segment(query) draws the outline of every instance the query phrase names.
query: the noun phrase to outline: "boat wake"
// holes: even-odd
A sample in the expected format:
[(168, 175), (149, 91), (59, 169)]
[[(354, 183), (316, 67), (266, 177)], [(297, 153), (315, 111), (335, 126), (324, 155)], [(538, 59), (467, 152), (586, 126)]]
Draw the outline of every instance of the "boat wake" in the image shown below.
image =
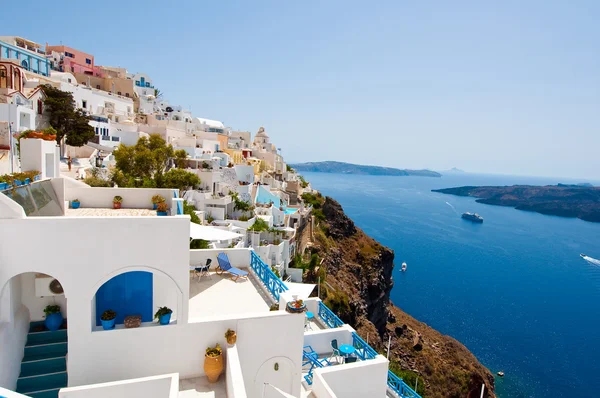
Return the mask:
[(596, 259), (593, 258), (583, 254), (581, 254), (581, 256), (584, 260), (593, 265), (600, 266), (600, 260)]
[(448, 202), (445, 202), (447, 205), (451, 207), (454, 212), (458, 215), (458, 213), (453, 205)]

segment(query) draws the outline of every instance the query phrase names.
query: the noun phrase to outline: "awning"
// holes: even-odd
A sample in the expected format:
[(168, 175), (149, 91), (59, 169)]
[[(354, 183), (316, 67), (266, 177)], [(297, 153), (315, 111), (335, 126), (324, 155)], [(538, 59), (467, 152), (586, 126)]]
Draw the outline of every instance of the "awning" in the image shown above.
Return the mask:
[(283, 282), (288, 287), (289, 291), (287, 293), (298, 296), (298, 298), (303, 300), (308, 298), (315, 288), (316, 284), (297, 283), (293, 282)]
[(219, 241), (230, 240), (243, 237), (242, 235), (226, 230), (214, 227), (208, 226), (204, 226), (194, 223), (190, 222), (190, 239), (200, 239), (208, 241)]

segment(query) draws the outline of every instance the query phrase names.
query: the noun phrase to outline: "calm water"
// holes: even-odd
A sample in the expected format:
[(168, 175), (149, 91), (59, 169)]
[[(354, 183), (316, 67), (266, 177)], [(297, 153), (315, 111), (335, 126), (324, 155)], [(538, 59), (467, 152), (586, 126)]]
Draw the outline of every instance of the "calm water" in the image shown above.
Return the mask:
[[(347, 213), (365, 232), (396, 252), (395, 286), (391, 295), (394, 303), (416, 318), (462, 342), (494, 373), (502, 369), (506, 374), (504, 379), (495, 378), (499, 397), (600, 397), (600, 267), (591, 265), (579, 257), (580, 252), (600, 260), (600, 224), (531, 213), (503, 207), (479, 204), (473, 199), (433, 193), (430, 189), (467, 185), (555, 184), (566, 180), (465, 174), (448, 175), (441, 178), (360, 176), (317, 173), (303, 173), (315, 188), (339, 201)], [(466, 211), (476, 211), (484, 217), (484, 224), (475, 224), (461, 219), (459, 215)], [(407, 272), (401, 273), (398, 266), (405, 260), (408, 265)]]

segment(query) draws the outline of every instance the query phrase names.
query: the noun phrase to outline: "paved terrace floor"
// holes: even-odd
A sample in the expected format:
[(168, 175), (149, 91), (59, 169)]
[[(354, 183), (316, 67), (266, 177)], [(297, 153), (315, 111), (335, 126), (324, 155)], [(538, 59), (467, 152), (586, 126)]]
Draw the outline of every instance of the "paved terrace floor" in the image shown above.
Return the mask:
[(178, 397), (183, 398), (226, 398), (225, 374), (222, 374), (216, 383), (209, 383), (207, 377), (202, 377), (183, 379), (179, 381), (179, 393)]
[(77, 209), (67, 208), (65, 214), (66, 216), (85, 217), (95, 217), (118, 216), (122, 217), (125, 216), (152, 216), (156, 217), (157, 215), (155, 210), (147, 209), (122, 209), (100, 208), (81, 208)]
[(225, 274), (221, 275), (211, 272), (210, 277), (204, 276), (199, 279), (190, 273), (190, 288), (189, 311), (189, 318), (218, 317), (260, 312), (268, 312), (270, 309), (270, 302), (258, 283), (251, 275), (246, 279), (231, 280), (229, 276)]

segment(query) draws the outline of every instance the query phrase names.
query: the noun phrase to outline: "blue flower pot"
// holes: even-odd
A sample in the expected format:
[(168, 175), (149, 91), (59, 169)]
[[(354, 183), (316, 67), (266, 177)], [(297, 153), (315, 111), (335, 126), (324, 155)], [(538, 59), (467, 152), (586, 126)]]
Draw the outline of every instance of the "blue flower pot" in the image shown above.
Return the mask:
[(24, 182), (25, 185), (27, 185), (31, 183), (31, 182), (30, 178), (26, 178)]
[(9, 188), (9, 184), (7, 183), (0, 183), (0, 190), (5, 190)]
[(39, 181), (41, 178), (41, 174), (37, 174), (39, 175), (34, 176), (34, 181)]
[(16, 179), (14, 179), (14, 185), (17, 186), (21, 186), (25, 184), (21, 181)]
[(153, 210), (156, 210), (157, 209), (157, 205), (155, 202), (153, 205)]
[(166, 314), (159, 317), (159, 321), (161, 325), (168, 325), (170, 322), (171, 317), (172, 313), (168, 313), (170, 314)]
[(161, 212), (157, 211), (157, 216), (166, 216), (169, 214), (166, 212)]
[(78, 209), (80, 206), (80, 202), (71, 202), (71, 207), (74, 209)]
[(102, 326), (104, 330), (110, 330), (115, 328), (115, 320), (117, 319), (113, 319), (109, 320), (101, 320)]
[(61, 313), (60, 312), (58, 313), (53, 313), (46, 316), (45, 323), (46, 328), (51, 331), (55, 331), (59, 329), (61, 326), (64, 320)]

